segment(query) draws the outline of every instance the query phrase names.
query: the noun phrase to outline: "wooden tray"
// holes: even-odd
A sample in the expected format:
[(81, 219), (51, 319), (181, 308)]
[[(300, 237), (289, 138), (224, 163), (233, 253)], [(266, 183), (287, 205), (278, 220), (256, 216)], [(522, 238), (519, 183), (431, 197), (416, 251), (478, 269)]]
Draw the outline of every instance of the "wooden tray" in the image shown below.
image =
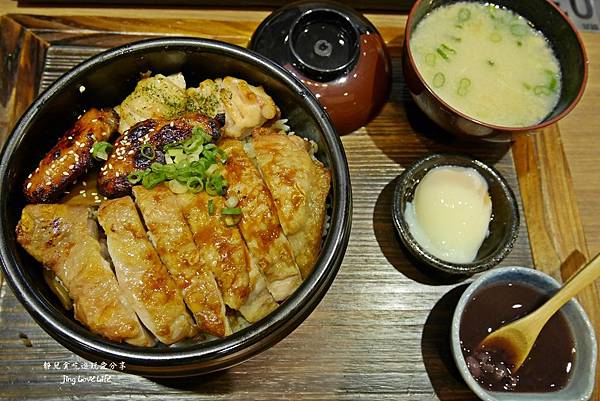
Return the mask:
[[(403, 30), (397, 25), (378, 24), (393, 56), (393, 86), (391, 99), (374, 122), (342, 139), (348, 157), (354, 197), (353, 225), (350, 242), (340, 273), (319, 307), (296, 331), (270, 350), (241, 365), (221, 373), (186, 380), (152, 380), (122, 373), (117, 365), (114, 370), (94, 369), (54, 341), (33, 322), (1, 278), (0, 301), (0, 397), (10, 399), (138, 399), (141, 395), (158, 400), (198, 399), (322, 399), (467, 400), (475, 398), (459, 377), (448, 347), (449, 325), (454, 307), (467, 282), (444, 282), (428, 276), (409, 262), (392, 225), (390, 209), (395, 179), (409, 163), (434, 151), (464, 151), (496, 166), (522, 200), (522, 222), (516, 247), (501, 265), (535, 265), (559, 279), (569, 276), (588, 256), (558, 127), (551, 127), (541, 135), (520, 137), (511, 145), (460, 143), (447, 136), (421, 114), (404, 88), (400, 59)], [(1, 17), (0, 50), (0, 144), (36, 94), (77, 63), (106, 48), (149, 37), (169, 35), (206, 36), (245, 46), (258, 22), (222, 22), (206, 20), (160, 20), (12, 15)], [(593, 287), (580, 298), (597, 324), (597, 287)]]

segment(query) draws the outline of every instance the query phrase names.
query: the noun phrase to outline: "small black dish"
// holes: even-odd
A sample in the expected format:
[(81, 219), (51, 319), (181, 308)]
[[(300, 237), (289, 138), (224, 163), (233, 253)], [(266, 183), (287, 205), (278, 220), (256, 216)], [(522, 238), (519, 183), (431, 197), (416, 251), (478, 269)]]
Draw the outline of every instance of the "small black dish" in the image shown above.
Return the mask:
[[(433, 154), (417, 161), (405, 170), (399, 177), (395, 188), (392, 206), (392, 214), (395, 226), (404, 245), (416, 260), (435, 270), (450, 274), (468, 275), (487, 270), (499, 264), (510, 252), (518, 235), (519, 219), (518, 205), (514, 194), (505, 179), (493, 168), (477, 160), (466, 156), (455, 154)], [(479, 250), (475, 260), (471, 263), (461, 264), (447, 262), (428, 253), (414, 238), (410, 232), (408, 224), (405, 219), (406, 204), (412, 201), (416, 187), (428, 171), (439, 166), (448, 166), (469, 167), (475, 169), (486, 181), (488, 185), (488, 191), (492, 201), (492, 217), (489, 227), (489, 233)]]
[[(89, 360), (100, 362), (126, 363), (126, 372), (155, 377), (181, 377), (218, 371), (238, 364), (274, 345), (295, 329), (315, 308), (333, 281), (340, 266), (348, 243), (351, 221), (351, 190), (347, 161), (340, 141), (326, 114), (312, 94), (285, 70), (263, 57), (246, 49), (219, 41), (187, 38), (165, 38), (136, 42), (106, 51), (78, 65), (59, 79), (37, 98), (15, 126), (0, 155), (0, 256), (3, 274), (15, 295), (37, 323), (63, 346)], [(182, 71), (189, 86), (196, 86), (204, 79), (231, 75), (263, 87), (272, 97), (298, 134), (316, 141), (319, 149), (316, 156), (330, 169), (332, 178), (330, 224), (320, 254), (313, 271), (293, 294), (267, 317), (228, 337), (208, 342), (188, 342), (169, 347), (159, 346), (148, 348), (113, 342), (94, 334), (75, 320), (72, 313), (64, 309), (45, 283), (41, 266), (18, 245), (15, 236), (15, 228), (25, 202), (21, 187), (26, 175), (82, 111), (91, 107), (111, 107), (121, 102), (134, 88), (142, 73), (148, 71), (167, 75)]]

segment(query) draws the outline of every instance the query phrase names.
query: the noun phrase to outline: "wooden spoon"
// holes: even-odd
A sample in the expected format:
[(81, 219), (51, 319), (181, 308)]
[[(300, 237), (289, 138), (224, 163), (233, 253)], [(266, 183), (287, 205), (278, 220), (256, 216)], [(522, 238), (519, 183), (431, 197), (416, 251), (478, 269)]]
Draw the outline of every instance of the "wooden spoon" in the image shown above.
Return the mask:
[(556, 294), (535, 311), (490, 333), (479, 345), (479, 350), (491, 350), (503, 354), (504, 363), (508, 366), (512, 366), (513, 373), (519, 369), (529, 354), (540, 332), (547, 322), (562, 306), (586, 287), (600, 277), (600, 253), (589, 262), (578, 270), (563, 286)]

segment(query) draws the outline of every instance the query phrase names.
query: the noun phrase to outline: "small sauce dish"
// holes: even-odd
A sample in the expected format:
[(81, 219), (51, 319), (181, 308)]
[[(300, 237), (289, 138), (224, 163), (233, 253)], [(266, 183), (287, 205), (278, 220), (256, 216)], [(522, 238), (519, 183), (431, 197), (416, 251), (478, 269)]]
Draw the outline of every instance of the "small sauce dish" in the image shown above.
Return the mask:
[[(519, 220), (518, 206), (514, 195), (505, 179), (493, 168), (481, 162), (470, 157), (456, 154), (433, 154), (415, 162), (402, 173), (398, 179), (396, 184), (392, 206), (392, 214), (394, 223), (403, 244), (417, 261), (435, 270), (450, 274), (467, 275), (490, 269), (502, 261), (512, 249), (518, 234)], [(488, 185), (488, 191), (492, 204), (492, 214), (488, 229), (488, 233), (477, 253), (475, 260), (469, 263), (454, 263), (443, 260), (431, 254), (417, 241), (410, 231), (406, 213), (407, 204), (413, 200), (417, 186), (428, 172), (434, 168), (443, 166), (451, 166), (472, 168), (480, 174)]]
[[(571, 339), (563, 341), (563, 337), (569, 337), (567, 333), (559, 339), (555, 334), (548, 342), (556, 342), (555, 346), (557, 351), (560, 343), (575, 350), (572, 362), (568, 364), (569, 375), (565, 385), (560, 390), (543, 392), (489, 391), (474, 379), (463, 354), (463, 345), (470, 332), (474, 332), (473, 327), (464, 328), (463, 324), (476, 324), (476, 319), (464, 318), (475, 310), (482, 312), (478, 307), (487, 304), (489, 309), (494, 309), (492, 300), (494, 291), (501, 297), (509, 286), (532, 288), (546, 299), (558, 291), (561, 285), (551, 277), (534, 269), (522, 267), (503, 267), (484, 273), (473, 282), (462, 295), (454, 312), (451, 328), (451, 349), (456, 364), (462, 377), (470, 389), (483, 401), (518, 401), (522, 400), (575, 401), (589, 400), (594, 388), (597, 354), (597, 345), (593, 327), (584, 310), (576, 300), (571, 300), (557, 312), (560, 316), (553, 316), (538, 338), (530, 357), (533, 364), (533, 357), (540, 358), (534, 363), (543, 364), (545, 374), (561, 366), (549, 366), (557, 360), (557, 352), (539, 352), (534, 356), (537, 346), (543, 347), (542, 340), (545, 330), (559, 319), (565, 323), (572, 335), (572, 344), (568, 344)], [(489, 310), (486, 316), (482, 316), (481, 324), (486, 326), (491, 314), (507, 314), (506, 310)], [(521, 380), (533, 379), (525, 376), (528, 372), (537, 372), (533, 369), (526, 370), (527, 360), (522, 368), (515, 373), (521, 374)], [(515, 312), (514, 316), (519, 317), (531, 311)], [(485, 293), (485, 301), (477, 295)], [(476, 302), (481, 304), (474, 308)], [(521, 305), (516, 303), (513, 308)], [(527, 307), (533, 308), (533, 303)], [(537, 303), (544, 302), (537, 299)], [(471, 311), (465, 312), (470, 307)]]

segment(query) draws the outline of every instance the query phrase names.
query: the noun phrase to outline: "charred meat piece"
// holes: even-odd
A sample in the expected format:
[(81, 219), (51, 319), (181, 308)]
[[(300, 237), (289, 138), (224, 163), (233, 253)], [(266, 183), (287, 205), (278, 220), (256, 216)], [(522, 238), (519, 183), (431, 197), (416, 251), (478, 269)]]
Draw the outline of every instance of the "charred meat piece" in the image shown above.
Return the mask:
[(98, 209), (98, 219), (107, 236), (108, 250), (114, 264), (117, 280), (122, 288), (140, 319), (149, 330), (163, 343), (170, 344), (197, 334), (197, 329), (187, 311), (180, 291), (166, 269), (149, 240), (135, 205), (129, 196), (103, 202)]
[(24, 208), (16, 230), (18, 243), (32, 256), (55, 274), (66, 289), (74, 305), (75, 318), (88, 327), (91, 331), (114, 341), (121, 341), (140, 346), (153, 346), (155, 341), (145, 330), (136, 316), (132, 306), (119, 286), (108, 261), (104, 258), (98, 238), (98, 227), (96, 222), (90, 218), (88, 208), (83, 206), (71, 206), (60, 204), (49, 204), (45, 205), (29, 205)]
[(23, 188), (25, 196), (30, 203), (49, 203), (55, 201), (61, 197), (67, 189), (93, 165), (91, 150), (94, 144), (101, 141), (108, 141), (117, 130), (119, 119), (118, 115), (111, 109), (99, 109), (92, 108), (80, 117), (71, 129), (66, 132), (40, 162), (35, 171), (31, 173), (25, 181)]
[(98, 176), (98, 186), (100, 193), (107, 197), (117, 197), (130, 194), (132, 185), (128, 180), (128, 175), (132, 172), (138, 170), (144, 170), (150, 167), (153, 162), (165, 163), (164, 145), (176, 143), (191, 138), (193, 127), (200, 127), (216, 141), (219, 137), (220, 122), (216, 120), (198, 113), (191, 113), (172, 120), (149, 119), (136, 124), (118, 138), (112, 152), (104, 166), (102, 167)]

